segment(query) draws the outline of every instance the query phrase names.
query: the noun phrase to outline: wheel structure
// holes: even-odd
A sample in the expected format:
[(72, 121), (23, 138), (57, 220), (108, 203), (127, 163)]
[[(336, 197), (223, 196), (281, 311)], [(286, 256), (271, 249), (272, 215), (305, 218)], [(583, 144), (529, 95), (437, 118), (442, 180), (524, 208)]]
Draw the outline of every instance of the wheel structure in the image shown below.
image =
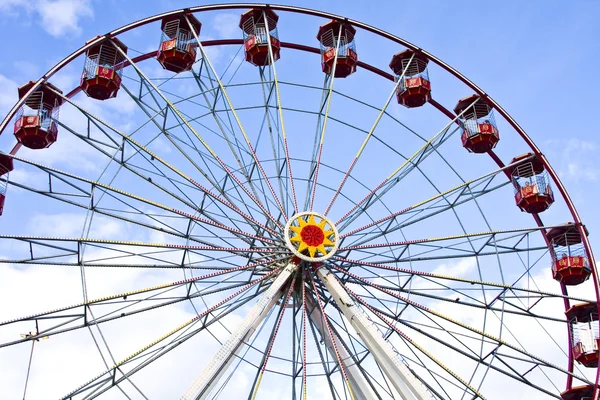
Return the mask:
[[(1, 200), (4, 207), (0, 229), (3, 294), (0, 328), (0, 359), (6, 359), (0, 384), (7, 398), (133, 398), (446, 399), (598, 399), (598, 280), (587, 232), (560, 180), (540, 150), (504, 109), (476, 85), (435, 56), (390, 33), (344, 17), (298, 7), (233, 4), (195, 7), (146, 18), (91, 40), (44, 75), (20, 88), (18, 101), (0, 125)], [(206, 23), (223, 13), (241, 17), (237, 37), (218, 37)], [(456, 93), (438, 92), (435, 87), (457, 88)], [(160, 47), (147, 53), (148, 45), (160, 39)], [(81, 82), (81, 86), (64, 87), (64, 82)]]

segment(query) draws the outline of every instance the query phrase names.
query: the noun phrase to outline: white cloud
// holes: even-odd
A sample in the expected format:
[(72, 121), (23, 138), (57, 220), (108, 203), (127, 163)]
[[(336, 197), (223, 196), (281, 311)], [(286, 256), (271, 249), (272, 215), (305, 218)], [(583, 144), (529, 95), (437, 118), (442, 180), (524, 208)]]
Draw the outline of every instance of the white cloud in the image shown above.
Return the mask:
[[(64, 237), (79, 237), (82, 233), (82, 228), (86, 219), (84, 214), (74, 214), (64, 213), (62, 214), (54, 214), (48, 215), (42, 214), (34, 215), (30, 223), (31, 227), (41, 235)], [(95, 222), (89, 236), (95, 238), (113, 238), (124, 229), (123, 224), (116, 220), (101, 216), (94, 216)]]
[(454, 263), (442, 264), (435, 268), (433, 273), (439, 275), (446, 276), (465, 277), (476, 267), (477, 263), (475, 258), (464, 258), (459, 261)]
[(17, 91), (18, 87), (17, 83), (1, 74), (0, 75), (0, 86), (2, 89), (0, 92), (0, 118), (3, 118), (4, 116), (16, 102), (18, 99)]
[(583, 180), (584, 181), (596, 181), (598, 178), (598, 170), (594, 168), (589, 168), (580, 164), (582, 163), (575, 162), (567, 163), (565, 176), (570, 179), (577, 181)]
[(550, 149), (549, 156), (550, 163), (555, 166), (560, 177), (564, 179), (575, 183), (586, 182), (596, 182), (600, 176), (600, 171), (597, 166), (596, 159), (594, 155), (597, 149), (597, 145), (595, 142), (574, 138), (568, 138), (570, 139), (560, 140), (555, 139), (547, 141), (547, 147)]
[(24, 61), (15, 61), (12, 66), (17, 70), (20, 75), (25, 76), (31, 79), (37, 78), (40, 74), (40, 70), (39, 65), (30, 62)]
[(39, 0), (35, 1), (17, 0), (0, 0), (0, 11), (12, 15), (17, 15), (21, 12), (31, 15), (35, 15), (39, 18), (39, 22), (43, 29), (51, 35), (57, 37), (79, 35), (81, 32), (80, 20), (83, 18), (93, 18), (93, 11), (89, 0)]
[(81, 29), (79, 25), (79, 19), (83, 17), (93, 17), (93, 11), (88, 1), (84, 0), (57, 0), (53, 1), (49, 0), (44, 0), (39, 5), (39, 12), (42, 19), (42, 24), (49, 33), (54, 36), (61, 36), (65, 34), (80, 33)]
[(239, 27), (240, 18), (240, 14), (224, 13), (220, 13), (214, 16), (213, 23), (213, 27), (215, 31), (219, 33), (222, 37), (229, 38), (236, 38), (241, 36), (241, 31)]

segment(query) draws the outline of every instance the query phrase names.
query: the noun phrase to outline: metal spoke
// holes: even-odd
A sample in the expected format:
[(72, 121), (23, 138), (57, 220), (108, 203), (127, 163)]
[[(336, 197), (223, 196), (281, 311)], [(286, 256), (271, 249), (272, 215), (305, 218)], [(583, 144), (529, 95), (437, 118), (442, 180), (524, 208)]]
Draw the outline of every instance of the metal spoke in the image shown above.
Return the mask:
[[(38, 327), (35, 334), (27, 335), (18, 340), (0, 343), (0, 347), (10, 346), (28, 341), (34, 341), (44, 338), (86, 327), (96, 326), (102, 323), (122, 318), (189, 300), (237, 288), (248, 284), (248, 279), (233, 280), (238, 274), (233, 275), (221, 281), (225, 285), (214, 288), (216, 284), (209, 279), (229, 274), (237, 273), (275, 262), (278, 260), (269, 260), (259, 262), (178, 281), (89, 300), (76, 304), (7, 321), (0, 322), (0, 326), (7, 326), (22, 323), (35, 322), (36, 324), (57, 321), (51, 326)], [(212, 285), (204, 289), (191, 290), (198, 283), (206, 283)], [(185, 295), (169, 294), (180, 288), (186, 288)], [(95, 316), (93, 311), (97, 306), (103, 315)], [(271, 273), (272, 269), (261, 269), (263, 275)], [(105, 305), (116, 307), (106, 311)], [(140, 296), (147, 293), (151, 294), (147, 297)], [(136, 309), (135, 306), (143, 306)]]
[[(271, 39), (271, 34), (266, 34), (269, 54), (270, 65), (273, 75), (278, 110), (282, 136), (283, 136), (283, 141), (285, 156), (285, 160), (289, 178), (291, 191), (294, 207), (294, 215), (300, 211), (298, 208), (292, 170), (290, 159), (285, 126), (279, 86), (279, 81), (277, 75)], [(263, 19), (265, 22), (266, 33), (270, 33), (269, 22), (264, 9), (263, 11)]]
[(144, 203), (175, 215), (180, 216), (230, 232), (269, 243), (274, 243), (273, 240), (237, 230), (226, 225), (193, 215), (142, 197), (122, 190), (100, 182), (85, 178), (53, 168), (49, 167), (15, 156), (10, 156), (14, 159), (36, 167), (41, 170), (46, 171), (54, 175), (58, 175), (91, 185), (90, 189), (84, 193), (89, 194), (95, 189), (99, 188)]
[[(506, 237), (504, 240), (513, 239), (517, 238), (519, 242), (521, 238), (533, 232), (550, 229), (554, 227), (543, 227), (537, 227), (516, 229), (498, 230), (483, 232), (468, 233), (455, 235), (450, 235), (442, 237), (438, 237), (418, 239), (396, 242), (355, 245), (343, 247), (339, 247), (339, 251), (374, 249), (388, 247), (406, 247), (410, 245), (415, 245), (427, 243), (448, 241), (465, 238), (475, 238), (479, 237), (488, 243), (494, 238), (498, 241), (502, 241), (502, 238), (496, 239), (496, 237), (503, 234), (517, 233), (520, 235), (514, 235)], [(464, 243), (460, 242), (456, 245)]]
[[(322, 122), (322, 127), (319, 142), (317, 149), (317, 154), (314, 169), (314, 176), (312, 186), (312, 192), (310, 196), (310, 202), (308, 210), (312, 212), (318, 180), (318, 175), (321, 159), (327, 124), (328, 121), (335, 79), (335, 73), (337, 68), (337, 64), (339, 52), (340, 40), (336, 40), (336, 45), (332, 71), (329, 75), (329, 87), (327, 91), (325, 111)], [(339, 39), (342, 35), (343, 25), (339, 24), (338, 37)], [(320, 108), (319, 113), (319, 122), (321, 122), (320, 115), (322, 111)], [(327, 209), (323, 215), (327, 215)]]
[[(264, 207), (261, 203), (230, 170), (227, 166), (218, 156), (208, 144), (191, 125), (183, 115), (167, 97), (154, 85), (128, 56), (117, 46), (114, 48), (121, 53), (124, 58), (128, 61), (135, 70), (139, 76), (143, 78), (165, 102), (178, 119), (182, 121), (189, 131), (193, 133), (196, 138), (200, 141), (205, 148), (223, 169), (239, 186), (263, 212), (265, 216), (272, 220), (277, 225), (281, 228), (280, 224), (278, 222)], [(201, 50), (204, 56), (204, 50), (196, 35)]]
[[(190, 237), (184, 233), (161, 221), (157, 221), (153, 216), (147, 215), (139, 210), (135, 210), (138, 214), (143, 215), (158, 222), (158, 225), (151, 225), (138, 220), (133, 219), (114, 213), (118, 210), (105, 210), (96, 206), (93, 213), (103, 215), (121, 221), (125, 222), (151, 230), (201, 243), (208, 243), (196, 238)], [(41, 190), (29, 187), (14, 181), (8, 183), (18, 188), (22, 189), (60, 201), (71, 206), (77, 207), (85, 210), (89, 210), (90, 204), (93, 204), (94, 192), (88, 192), (80, 188), (75, 188), (86, 194), (70, 194), (66, 195), (61, 193), (56, 193), (50, 188), (47, 190)], [(83, 203), (79, 203), (71, 199), (81, 198), (87, 201)], [(56, 176), (48, 172), (48, 177)]]
[[(97, 392), (98, 389), (94, 389), (97, 385), (105, 385), (110, 382), (111, 386), (120, 383), (116, 378), (116, 371), (129, 362), (137, 360), (142, 355), (161, 342), (181, 331), (198, 323), (204, 316), (213, 315), (213, 312), (244, 292), (278, 272), (279, 270), (275, 269), (260, 278), (248, 284), (238, 291), (217, 303), (154, 341), (118, 362), (114, 366), (63, 397), (64, 400), (93, 389), (96, 390), (93, 397), (97, 397), (100, 393)], [(141, 363), (137, 368), (132, 370), (126, 377), (142, 368), (148, 364), (147, 359), (146, 363)], [(198, 333), (209, 325), (205, 320), (202, 327), (194, 331), (192, 335)], [(212, 316), (215, 318), (210, 322), (213, 323), (225, 314), (221, 314), (219, 318)], [(184, 342), (180, 337), (178, 344)], [(103, 391), (107, 390), (109, 388), (104, 388)], [(185, 340), (189, 339), (190, 335)]]
[[(459, 125), (452, 130), (450, 129), (459, 119), (466, 110), (465, 110), (448, 123), (442, 129), (426, 142), (410, 157), (405, 161), (366, 196), (360, 201), (349, 211), (336, 222), (336, 225), (340, 225), (340, 231), (349, 224), (349, 221), (342, 225), (340, 224), (349, 217), (353, 213), (364, 203), (368, 201), (360, 210), (364, 211), (373, 203), (371, 200), (377, 193), (381, 189), (385, 187), (384, 191), (375, 197), (380, 198), (407, 175), (415, 169), (423, 161), (439, 147), (444, 143), (456, 132), (460, 129)], [(342, 189), (339, 187), (337, 193)], [(471, 106), (477, 102), (476, 100)]]
[[(368, 142), (386, 111), (397, 90), (399, 85), (407, 72), (408, 68), (414, 57), (414, 53), (401, 74), (386, 101), (381, 109), (370, 130), (364, 140), (350, 166), (346, 172), (332, 198), (324, 213), (325, 217), (327, 215), (346, 182), (358, 160), (365, 148)], [(340, 28), (340, 36), (341, 34), (341, 26)], [(337, 57), (337, 51), (336, 53), (336, 59)], [(313, 193), (313, 199), (314, 197), (314, 191)], [(319, 158), (320, 160), (320, 153)]]
[[(482, 285), (515, 292), (523, 292), (535, 296), (551, 298), (560, 298), (586, 302), (590, 300), (588, 299), (568, 296), (564, 294), (547, 292), (526, 288), (522, 288), (512, 285), (488, 282), (437, 274), (426, 272), (422, 272), (382, 265), (342, 259), (334, 258), (340, 261), (346, 261), (352, 264), (361, 265), (388, 270), (405, 274), (411, 276), (418, 276), (426, 278), (433, 278), (437, 279), (468, 283), (471, 285)], [(390, 289), (443, 301), (455, 302), (455, 300), (449, 299), (431, 294), (429, 294), (427, 289), (421, 290), (400, 287), (394, 288), (390, 287), (385, 289)], [(519, 314), (524, 316), (540, 318), (565, 323), (564, 319), (560, 318), (553, 318), (535, 314), (528, 310), (522, 311), (494, 309), (497, 311)], [(481, 304), (467, 303), (462, 302), (461, 305), (489, 309), (493, 309), (490, 304), (480, 303)], [(335, 269), (346, 275), (350, 276), (355, 275), (334, 264), (330, 264), (330, 267)], [(452, 289), (444, 285), (444, 289)], [(359, 277), (358, 280), (363, 279)]]
[(252, 400), (256, 398), (268, 361), (272, 351), (275, 340), (283, 319), (284, 314), (286, 309), (291, 295), (294, 289), (294, 285), (298, 274), (295, 274), (290, 284), (290, 286), (284, 299), (281, 304), (281, 310), (278, 317), (274, 327), (273, 333), (269, 341), (267, 349), (264, 356), (258, 377), (258, 379), (252, 392)]
[[(398, 295), (392, 291), (381, 286), (368, 281), (352, 273), (337, 267), (333, 266), (334, 269), (350, 276), (359, 281), (372, 287), (413, 307), (426, 312), (474, 333), (491, 340), (520, 353), (549, 367), (566, 374), (570, 374), (568, 371), (541, 358), (515, 345), (509, 343), (499, 338), (463, 323), (457, 320), (440, 313), (407, 298)], [(504, 312), (509, 312), (506, 310), (501, 310)]]
[[(495, 177), (515, 166), (511, 164), (480, 176), (479, 177), (465, 182), (452, 188), (398, 211), (366, 225), (356, 228), (349, 232), (344, 233), (339, 237), (344, 238), (353, 235), (364, 230), (381, 224), (389, 221), (393, 221), (400, 215), (419, 210), (420, 207), (441, 199), (451, 194), (458, 194), (458, 198), (464, 194), (467, 190), (471, 191), (480, 186), (487, 187)], [(479, 196), (471, 195), (469, 199), (472, 199)], [(480, 195), (487, 193), (487, 191), (483, 191)], [(443, 211), (450, 207), (442, 209)]]
[[(290, 184), (294, 181), (291, 179), (283, 179), (284, 170), (289, 172), (287, 166), (284, 168), (283, 164), (288, 162), (281, 160), (281, 151), (285, 154), (285, 150), (280, 129), (280, 124), (273, 116), (271, 112), (273, 106), (270, 104), (275, 90), (275, 86), (270, 77), (265, 77), (265, 71), (266, 67), (259, 67), (259, 74), (261, 81), (261, 88), (264, 106), (264, 115), (261, 127), (261, 132), (265, 127), (266, 122), (273, 154), (273, 159), (277, 172), (277, 176), (279, 192), (287, 212), (290, 199), (290, 195), (288, 189), (290, 189)], [(277, 136), (274, 135), (274, 130), (277, 130)]]
[[(215, 79), (218, 83), (224, 97), (228, 104), (230, 109), (232, 112), (240, 130), (246, 141), (249, 149), (260, 171), (263, 176), (268, 187), (275, 201), (282, 213), (285, 219), (287, 220), (287, 215), (262, 166), (250, 141), (245, 130), (242, 125), (238, 115), (233, 106), (225, 87), (222, 82), (207, 55), (202, 44), (188, 17), (184, 14), (191, 31), (195, 38), (203, 58), (211, 70)], [(280, 224), (270, 216), (271, 219), (278, 225)], [(221, 160), (214, 154), (215, 158), (219, 161)]]
[[(311, 201), (311, 194), (314, 190), (311, 186), (317, 184), (313, 177), (315, 169), (316, 171), (317, 159), (321, 145), (319, 147), (320, 139), (323, 135), (323, 131), (322, 129), (324, 116), (323, 111), (329, 103), (329, 96), (337, 92), (327, 90), (328, 84), (329, 81), (334, 78), (332, 74), (325, 74), (323, 85), (321, 89), (322, 94), (319, 109), (317, 115), (317, 121), (311, 158), (309, 166), (309, 172), (306, 187), (306, 195), (303, 208), (308, 209)], [(337, 58), (337, 51), (335, 56)], [(336, 65), (334, 64), (334, 69)]]
[[(77, 238), (73, 237), (67, 238), (55, 237), (33, 236), (7, 235), (1, 234), (0, 238), (5, 239), (11, 239), (29, 242), (42, 245), (44, 241), (59, 241), (70, 242), (78, 245), (85, 244), (123, 245), (124, 246), (162, 248), (185, 250), (212, 251), (223, 251), (235, 253), (265, 253), (272, 254), (276, 253), (285, 254), (289, 253), (285, 250), (277, 250), (266, 248), (231, 248), (216, 246), (201, 246), (176, 244), (127, 241), (122, 241), (107, 239), (83, 238)], [(46, 246), (52, 247), (50, 244)], [(61, 249), (68, 250), (66, 248)]]
[[(319, 307), (327, 333), (332, 343), (337, 362), (349, 392), (350, 396), (353, 400), (356, 400), (348, 375), (332, 332), (328, 318), (323, 306), (322, 302), (319, 296), (316, 296), (316, 301)], [(309, 276), (314, 292), (317, 293), (317, 288), (315, 283), (315, 279), (313, 276)]]

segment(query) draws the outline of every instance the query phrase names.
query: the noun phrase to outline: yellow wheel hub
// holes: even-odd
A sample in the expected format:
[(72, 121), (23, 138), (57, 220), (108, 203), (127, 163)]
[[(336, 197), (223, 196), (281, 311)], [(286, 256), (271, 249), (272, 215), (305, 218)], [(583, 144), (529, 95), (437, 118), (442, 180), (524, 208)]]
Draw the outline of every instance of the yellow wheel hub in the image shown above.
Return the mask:
[(285, 238), (288, 248), (298, 257), (306, 261), (313, 262), (317, 262), (325, 260), (332, 256), (336, 251), (338, 247), (338, 234), (337, 230), (331, 221), (325, 217), (315, 212), (305, 212), (294, 215), (288, 222), (285, 228)]

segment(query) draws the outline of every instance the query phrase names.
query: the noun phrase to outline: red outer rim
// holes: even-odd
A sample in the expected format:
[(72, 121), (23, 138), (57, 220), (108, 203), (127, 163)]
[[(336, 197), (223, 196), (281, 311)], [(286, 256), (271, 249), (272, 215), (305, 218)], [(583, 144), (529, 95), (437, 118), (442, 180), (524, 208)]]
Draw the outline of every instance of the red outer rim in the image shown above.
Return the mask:
[[(585, 232), (585, 228), (569, 194), (545, 156), (523, 129), (499, 104), (477, 85), (461, 73), (440, 59), (417, 46), (399, 37), (367, 24), (334, 14), (301, 7), (250, 3), (234, 3), (230, 4), (218, 4), (185, 8), (159, 14), (134, 22), (116, 29), (102, 36), (96, 37), (58, 63), (39, 79), (35, 83), (27, 93), (17, 102), (0, 123), (0, 133), (4, 131), (8, 124), (29, 95), (38, 88), (41, 83), (46, 81), (57, 72), (92, 47), (104, 40), (144, 25), (169, 17), (191, 13), (222, 10), (262, 8), (269, 8), (273, 10), (292, 12), (330, 19), (343, 21), (362, 29), (397, 43), (407, 48), (421, 53), (432, 62), (442, 68), (461, 81), (479, 95), (504, 118), (529, 146), (545, 167), (565, 202), (581, 235), (591, 268), (595, 288), (596, 298), (600, 300), (600, 281), (595, 268), (595, 261), (589, 240)], [(444, 107), (432, 99), (429, 103), (453, 120), (455, 116)], [(359, 66), (385, 77), (392, 76), (374, 67), (359, 62)], [(598, 367), (594, 387), (594, 400), (600, 400), (600, 390), (598, 390), (598, 383), (600, 376), (600, 369)], [(492, 150), (487, 152), (500, 168), (506, 166)], [(312, 52), (313, 48), (301, 45), (289, 46), (283, 46)], [(544, 226), (538, 214), (532, 214), (534, 219), (538, 226)], [(573, 358), (570, 350), (569, 355), (569, 371), (573, 372)], [(567, 390), (572, 387), (572, 377), (570, 374), (567, 378)], [(20, 147), (18, 143), (9, 154), (15, 155)], [(546, 237), (546, 230), (540, 230), (549, 248), (550, 244)], [(570, 309), (570, 301), (565, 297), (565, 310)], [(238, 40), (226, 41), (227, 43), (213, 43), (213, 45), (222, 44), (233, 44)], [(561, 284), (562, 293), (567, 295), (567, 287)], [(511, 172), (505, 171), (509, 179)]]

